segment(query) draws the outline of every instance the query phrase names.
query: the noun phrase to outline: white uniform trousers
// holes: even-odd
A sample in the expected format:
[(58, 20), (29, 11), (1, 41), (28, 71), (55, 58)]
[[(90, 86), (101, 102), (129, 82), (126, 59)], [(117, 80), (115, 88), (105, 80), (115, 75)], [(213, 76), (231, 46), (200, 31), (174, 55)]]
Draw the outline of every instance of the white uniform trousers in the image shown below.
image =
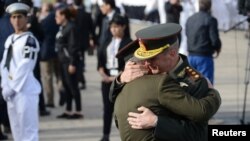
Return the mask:
[(39, 128), (38, 105), (39, 95), (37, 94), (17, 93), (12, 99), (7, 102), (8, 108), (8, 112), (11, 128), (14, 141), (38, 141), (39, 139), (38, 132)]

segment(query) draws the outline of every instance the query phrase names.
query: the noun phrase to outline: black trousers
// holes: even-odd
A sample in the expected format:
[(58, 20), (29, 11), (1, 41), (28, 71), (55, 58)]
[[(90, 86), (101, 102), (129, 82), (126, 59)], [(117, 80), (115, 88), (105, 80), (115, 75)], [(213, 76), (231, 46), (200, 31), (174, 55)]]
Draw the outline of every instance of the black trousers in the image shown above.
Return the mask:
[(65, 88), (66, 100), (66, 110), (68, 111), (72, 111), (72, 105), (73, 99), (74, 99), (76, 106), (76, 111), (80, 112), (82, 109), (81, 101), (81, 97), (80, 92), (78, 86), (78, 82), (77, 73), (71, 74), (69, 74), (68, 69), (69, 64), (62, 64), (62, 79), (63, 87)]
[(103, 81), (101, 86), (103, 102), (104, 106), (103, 104), (104, 109), (103, 118), (103, 134), (105, 135), (109, 135), (111, 130), (112, 121), (114, 108), (114, 103), (111, 103), (109, 99), (109, 92), (111, 84), (112, 83), (105, 83)]

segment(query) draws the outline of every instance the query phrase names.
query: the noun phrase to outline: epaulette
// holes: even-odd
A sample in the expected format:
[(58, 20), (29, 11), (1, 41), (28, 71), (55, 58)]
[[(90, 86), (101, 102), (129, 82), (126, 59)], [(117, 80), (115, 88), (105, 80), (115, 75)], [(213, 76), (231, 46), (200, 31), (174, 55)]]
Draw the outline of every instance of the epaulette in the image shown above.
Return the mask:
[(196, 70), (188, 66), (185, 68), (185, 70), (186, 74), (194, 81), (199, 80), (197, 79), (201, 78), (201, 74)]

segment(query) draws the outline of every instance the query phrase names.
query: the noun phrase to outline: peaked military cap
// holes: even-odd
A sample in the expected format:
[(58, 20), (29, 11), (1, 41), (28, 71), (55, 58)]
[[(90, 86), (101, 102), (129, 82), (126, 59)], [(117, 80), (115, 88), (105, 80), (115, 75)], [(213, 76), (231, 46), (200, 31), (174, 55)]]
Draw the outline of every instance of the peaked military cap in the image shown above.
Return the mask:
[(120, 49), (116, 55), (117, 58), (123, 58), (125, 62), (131, 59), (132, 57), (133, 59), (131, 60), (137, 59), (135, 58), (134, 57), (134, 53), (139, 46), (139, 44), (137, 40), (135, 40), (131, 42), (124, 47)]
[(14, 3), (10, 5), (6, 8), (6, 12), (10, 14), (21, 13), (27, 14), (29, 12), (30, 8), (29, 6), (23, 3)]
[(165, 24), (161, 24), (148, 27), (143, 29), (136, 32), (136, 36), (138, 41), (139, 47), (134, 53), (134, 56), (139, 59), (142, 60), (148, 59), (153, 57), (157, 55), (163, 51), (164, 50), (168, 48), (175, 43), (178, 42), (178, 36), (180, 33), (182, 28), (181, 27), (179, 24), (171, 23), (167, 23)]

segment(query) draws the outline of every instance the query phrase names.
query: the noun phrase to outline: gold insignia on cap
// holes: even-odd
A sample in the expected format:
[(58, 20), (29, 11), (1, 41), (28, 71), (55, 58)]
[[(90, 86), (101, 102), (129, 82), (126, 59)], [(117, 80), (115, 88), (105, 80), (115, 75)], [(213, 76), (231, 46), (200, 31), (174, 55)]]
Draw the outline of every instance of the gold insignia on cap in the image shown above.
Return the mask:
[(140, 47), (134, 52), (134, 56), (139, 59), (148, 59), (153, 57), (157, 55), (163, 51), (165, 49), (171, 47), (169, 46), (171, 45), (167, 44), (164, 46), (156, 49), (150, 50), (146, 50), (144, 45), (141, 41), (141, 44), (139, 40), (139, 43)]
[(145, 45), (144, 44), (141, 40), (140, 38), (139, 41), (139, 48), (142, 48), (140, 49), (146, 51), (147, 50)]

